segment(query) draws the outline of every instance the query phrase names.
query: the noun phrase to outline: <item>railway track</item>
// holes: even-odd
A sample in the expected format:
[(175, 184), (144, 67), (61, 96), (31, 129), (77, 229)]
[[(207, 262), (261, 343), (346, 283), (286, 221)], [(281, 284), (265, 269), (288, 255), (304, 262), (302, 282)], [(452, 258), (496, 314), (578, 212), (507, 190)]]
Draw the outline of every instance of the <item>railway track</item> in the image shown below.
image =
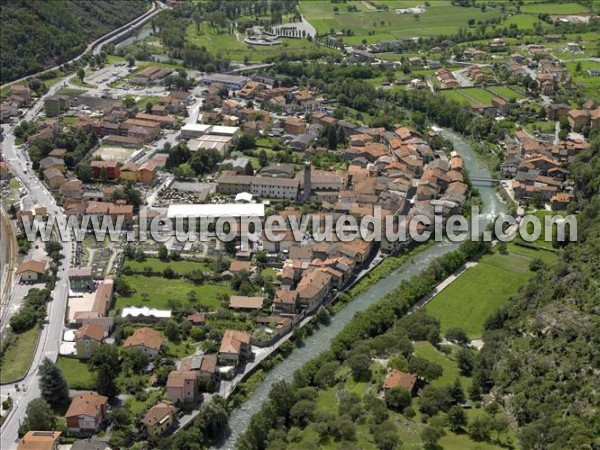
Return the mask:
[(4, 328), (6, 319), (8, 315), (10, 308), (11, 293), (13, 284), (13, 274), (15, 267), (17, 255), (17, 242), (13, 227), (9, 216), (3, 206), (0, 206), (1, 238), (5, 251), (1, 262), (2, 266), (2, 275), (1, 273), (2, 285), (0, 295), (0, 330)]

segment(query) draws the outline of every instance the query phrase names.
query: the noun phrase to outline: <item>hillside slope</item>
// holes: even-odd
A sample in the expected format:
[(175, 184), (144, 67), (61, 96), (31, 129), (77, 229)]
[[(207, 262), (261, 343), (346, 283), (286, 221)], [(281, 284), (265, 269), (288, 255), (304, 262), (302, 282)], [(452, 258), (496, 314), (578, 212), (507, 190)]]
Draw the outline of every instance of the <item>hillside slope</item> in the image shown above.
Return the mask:
[(572, 176), (578, 186), (580, 213), (578, 217), (578, 242), (566, 246), (559, 261), (551, 266), (540, 270), (524, 291), (488, 320), (484, 346), (474, 376), (484, 391), (491, 391), (511, 412), (519, 426), (519, 440), (523, 449), (599, 448), (600, 442), (600, 133), (596, 133), (591, 149), (583, 153), (572, 165)]
[(0, 81), (4, 83), (64, 62), (81, 53), (90, 42), (140, 15), (146, 10), (148, 2), (144, 0), (101, 0), (87, 1), (65, 0), (30, 1), (25, 0), (3, 1), (0, 6), (0, 20), (3, 28), (0, 37)]

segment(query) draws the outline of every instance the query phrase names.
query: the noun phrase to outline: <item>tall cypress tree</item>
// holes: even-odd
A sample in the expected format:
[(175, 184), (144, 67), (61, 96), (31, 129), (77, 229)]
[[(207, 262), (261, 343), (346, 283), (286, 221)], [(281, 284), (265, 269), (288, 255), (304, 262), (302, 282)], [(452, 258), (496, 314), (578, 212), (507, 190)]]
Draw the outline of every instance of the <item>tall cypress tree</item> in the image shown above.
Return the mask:
[(39, 368), (39, 385), (42, 397), (53, 407), (63, 405), (69, 400), (69, 386), (60, 368), (47, 358), (45, 358)]

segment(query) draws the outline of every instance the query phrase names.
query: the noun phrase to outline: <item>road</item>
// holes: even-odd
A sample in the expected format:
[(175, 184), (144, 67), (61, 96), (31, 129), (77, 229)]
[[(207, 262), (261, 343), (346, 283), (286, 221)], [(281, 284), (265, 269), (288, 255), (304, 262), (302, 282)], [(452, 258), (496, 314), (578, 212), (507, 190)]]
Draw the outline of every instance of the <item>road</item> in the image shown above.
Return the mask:
[[(2, 426), (2, 431), (0, 439), (0, 448), (5, 449), (16, 448), (16, 442), (19, 425), (25, 416), (26, 405), (32, 400), (40, 396), (36, 372), (39, 364), (45, 356), (54, 361), (57, 357), (64, 324), (64, 316), (67, 304), (68, 285), (65, 273), (70, 264), (72, 252), (72, 241), (63, 242), (62, 256), (64, 256), (62, 270), (59, 270), (57, 283), (52, 295), (53, 300), (49, 303), (48, 310), (47, 323), (42, 330), (37, 350), (30, 368), (26, 376), (19, 384), (21, 388), (18, 393), (13, 385), (2, 386), (0, 390), (3, 396), (10, 394), (14, 401), (13, 409)], [(38, 178), (30, 173), (26, 166), (26, 159), (23, 151), (15, 147), (15, 138), (10, 128), (2, 144), (4, 153), (13, 172), (22, 182), (29, 191), (37, 203), (47, 208), (49, 214), (54, 214), (60, 224), (65, 225), (66, 218), (55, 202), (51, 194), (42, 184)], [(39, 104), (44, 104), (42, 99), (27, 115), (39, 109)]]

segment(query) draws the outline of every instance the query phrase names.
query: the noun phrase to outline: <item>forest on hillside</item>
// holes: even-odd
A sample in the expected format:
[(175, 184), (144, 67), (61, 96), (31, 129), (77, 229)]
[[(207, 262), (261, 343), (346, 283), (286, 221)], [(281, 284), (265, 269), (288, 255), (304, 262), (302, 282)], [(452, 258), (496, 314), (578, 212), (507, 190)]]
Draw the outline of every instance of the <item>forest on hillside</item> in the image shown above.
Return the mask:
[(0, 82), (5, 83), (65, 62), (81, 53), (90, 42), (142, 14), (146, 9), (148, 4), (147, 0), (99, 0), (91, 1), (59, 0), (37, 1), (17, 0), (15, 1), (3, 1), (0, 7), (0, 17), (2, 28), (0, 35)]

